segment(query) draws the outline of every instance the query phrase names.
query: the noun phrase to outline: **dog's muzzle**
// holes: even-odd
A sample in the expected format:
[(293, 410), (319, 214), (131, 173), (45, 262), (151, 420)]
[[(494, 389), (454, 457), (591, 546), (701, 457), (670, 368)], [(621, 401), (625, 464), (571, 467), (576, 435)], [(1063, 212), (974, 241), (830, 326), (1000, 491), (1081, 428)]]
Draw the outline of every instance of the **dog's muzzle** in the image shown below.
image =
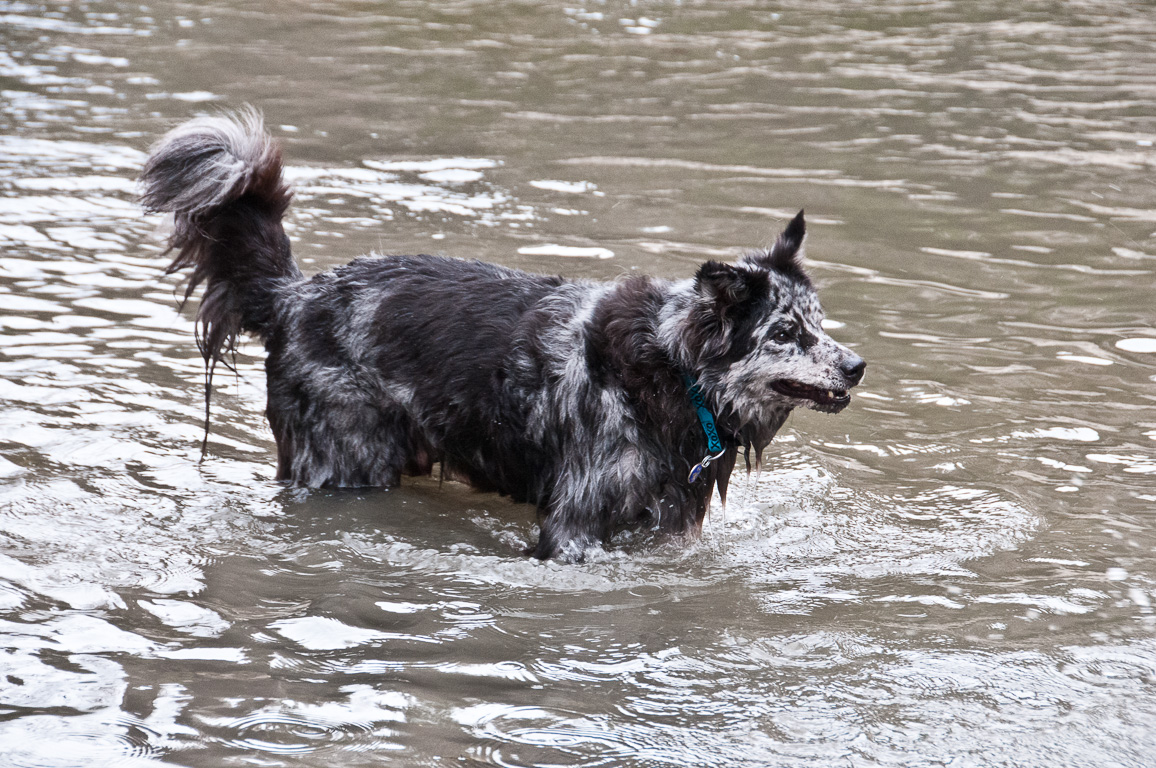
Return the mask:
[(849, 390), (862, 381), (866, 366), (865, 360), (853, 353), (848, 353), (838, 367), (844, 381), (842, 387), (833, 388), (810, 385), (797, 381), (784, 379), (771, 382), (770, 387), (776, 392), (787, 397), (806, 401), (809, 408), (829, 413), (837, 413), (847, 406), (851, 399)]

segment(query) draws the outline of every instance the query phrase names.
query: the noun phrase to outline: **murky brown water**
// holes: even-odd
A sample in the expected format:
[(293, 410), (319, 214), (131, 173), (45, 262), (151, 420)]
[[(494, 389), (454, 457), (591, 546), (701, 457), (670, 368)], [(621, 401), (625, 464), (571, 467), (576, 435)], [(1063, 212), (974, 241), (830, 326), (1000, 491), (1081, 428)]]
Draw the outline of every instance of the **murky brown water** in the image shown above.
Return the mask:
[[(21, 766), (174, 765), (997, 766), (1156, 766), (1156, 183), (1156, 17), (1150, 5), (1109, 2), (546, 2), (25, 3), (0, 1), (0, 764)], [(698, 262), (768, 243), (791, 212), (807, 208), (811, 263), (837, 336), (871, 361), (864, 393), (839, 417), (798, 413), (769, 451), (768, 471), (737, 486), (725, 515), (716, 510), (701, 542), (683, 551), (624, 539), (600, 562), (577, 566), (527, 561), (516, 552), (535, 538), (531, 510), (449, 484), (411, 482), (397, 492), (293, 492), (275, 484), (259, 356), (243, 357), (238, 378), (222, 377), (209, 458), (199, 465), (201, 363), (148, 220), (133, 205), (133, 182), (150, 141), (187, 116), (248, 102), (261, 108), (285, 145), (298, 191), (291, 232), (305, 269), (330, 267), (366, 251), (442, 251), (544, 271), (609, 278), (635, 270), (687, 276)]]

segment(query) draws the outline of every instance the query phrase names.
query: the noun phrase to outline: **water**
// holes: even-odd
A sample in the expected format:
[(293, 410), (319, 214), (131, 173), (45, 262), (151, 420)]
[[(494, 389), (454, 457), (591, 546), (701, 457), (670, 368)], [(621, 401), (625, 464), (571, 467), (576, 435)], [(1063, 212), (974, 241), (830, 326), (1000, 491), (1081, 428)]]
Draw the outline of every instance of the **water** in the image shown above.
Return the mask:
[[(158, 6), (99, 0), (74, 3), (0, 3), (0, 764), (19, 766), (129, 765), (1156, 766), (1156, 329), (1152, 303), (1156, 250), (1156, 32), (1150, 7), (1113, 2), (607, 2), (175, 3)], [(536, 537), (530, 509), (429, 479), (396, 490), (299, 493), (275, 484), (258, 348), (246, 348), (236, 377), (220, 376), (209, 456), (199, 464), (202, 367), (150, 220), (133, 205), (133, 182), (150, 141), (187, 116), (245, 103), (259, 106), (285, 147), (298, 196), (288, 225), (304, 269), (328, 268), (366, 251), (447, 253), (573, 276), (688, 275), (699, 262), (768, 243), (796, 209), (808, 210), (810, 263), (838, 337), (870, 361), (864, 393), (838, 417), (799, 412), (769, 450), (764, 472), (736, 483), (725, 512), (716, 505), (700, 541), (686, 548), (625, 536), (599, 561), (579, 566), (529, 561), (516, 554)]]

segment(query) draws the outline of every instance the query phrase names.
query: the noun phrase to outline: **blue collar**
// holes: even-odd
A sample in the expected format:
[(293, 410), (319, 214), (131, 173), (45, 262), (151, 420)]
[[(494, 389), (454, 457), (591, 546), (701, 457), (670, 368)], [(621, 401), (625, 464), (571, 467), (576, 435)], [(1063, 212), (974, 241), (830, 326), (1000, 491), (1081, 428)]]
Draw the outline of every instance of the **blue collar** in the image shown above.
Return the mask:
[(688, 483), (694, 483), (704, 469), (720, 457), (725, 451), (717, 429), (713, 415), (705, 402), (705, 398), (698, 383), (690, 375), (683, 373), (682, 378), (695, 409), (702, 429), (707, 439), (707, 453), (701, 461), (691, 469), (688, 478)]

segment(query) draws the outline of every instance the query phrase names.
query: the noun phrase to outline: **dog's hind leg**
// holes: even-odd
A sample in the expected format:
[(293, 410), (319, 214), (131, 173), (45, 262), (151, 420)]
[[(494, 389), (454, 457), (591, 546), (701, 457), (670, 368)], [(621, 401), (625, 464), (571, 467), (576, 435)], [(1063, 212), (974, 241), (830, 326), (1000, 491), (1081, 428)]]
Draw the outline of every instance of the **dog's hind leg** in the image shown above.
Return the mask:
[(421, 456), (413, 456), (413, 437), (408, 416), (398, 409), (383, 410), (364, 404), (342, 403), (340, 407), (316, 407), (275, 409), (271, 403), (267, 412), (278, 446), (277, 479), (306, 487), (372, 487), (387, 488), (399, 486), (403, 470), (421, 464)]

